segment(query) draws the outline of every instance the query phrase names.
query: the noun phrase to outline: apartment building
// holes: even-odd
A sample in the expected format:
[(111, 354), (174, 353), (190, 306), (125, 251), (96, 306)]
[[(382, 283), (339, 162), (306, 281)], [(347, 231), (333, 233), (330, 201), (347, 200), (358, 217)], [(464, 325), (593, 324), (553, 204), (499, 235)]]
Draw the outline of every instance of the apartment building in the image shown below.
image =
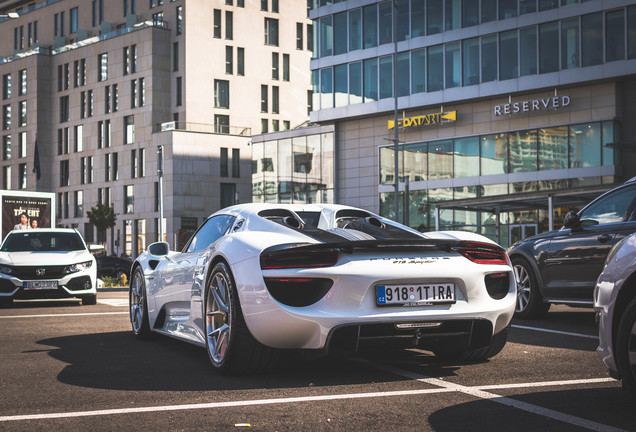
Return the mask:
[[(162, 238), (178, 249), (209, 214), (231, 204), (251, 201), (251, 135), (294, 127), (308, 120), (311, 93), (309, 63), (313, 47), (313, 32), (306, 2), (291, 0), (50, 0), (41, 2), (0, 0), (0, 75), (2, 79), (2, 123), (0, 129), (2, 144), (0, 186), (4, 189), (54, 192), (57, 197), (57, 225), (77, 227), (89, 242), (105, 243), (109, 252), (136, 256), (150, 243)], [(118, 219), (115, 228), (99, 234), (89, 222), (87, 211), (99, 203), (112, 205)], [(39, 179), (34, 169), (36, 146), (39, 159)], [(160, 151), (164, 162), (159, 172)]]
[(334, 129), (335, 179), (335, 200), (340, 203), (363, 207), (425, 231), (435, 229), (462, 229), (483, 233), (506, 245), (521, 237), (557, 227), (565, 214), (615, 185), (636, 175), (636, 56), (636, 4), (627, 0), (398, 0), (394, 1), (314, 0), (310, 14), (314, 24), (315, 42), (311, 64), (314, 101), (310, 121)]

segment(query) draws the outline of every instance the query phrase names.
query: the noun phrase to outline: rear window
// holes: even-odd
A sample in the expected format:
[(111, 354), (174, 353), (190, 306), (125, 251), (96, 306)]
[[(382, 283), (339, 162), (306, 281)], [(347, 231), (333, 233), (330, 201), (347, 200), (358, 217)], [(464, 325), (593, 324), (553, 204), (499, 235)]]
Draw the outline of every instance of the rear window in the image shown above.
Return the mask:
[(10, 233), (2, 246), (2, 252), (47, 252), (64, 251), (62, 252), (85, 250), (84, 243), (78, 234), (71, 232), (37, 232), (35, 230), (27, 232)]

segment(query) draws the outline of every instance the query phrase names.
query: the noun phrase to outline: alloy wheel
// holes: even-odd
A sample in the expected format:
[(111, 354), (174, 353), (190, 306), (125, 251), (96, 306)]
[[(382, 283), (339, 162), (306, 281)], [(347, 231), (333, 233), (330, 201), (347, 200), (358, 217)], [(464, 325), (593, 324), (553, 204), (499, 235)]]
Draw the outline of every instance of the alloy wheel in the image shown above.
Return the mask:
[(138, 334), (141, 330), (143, 321), (144, 301), (144, 285), (143, 278), (140, 272), (136, 271), (131, 284), (130, 297), (130, 317), (134, 333)]
[(206, 321), (207, 343), (210, 358), (216, 366), (222, 364), (227, 354), (230, 341), (231, 309), (231, 302), (230, 283), (226, 275), (221, 271), (217, 271), (213, 275), (209, 283), (206, 299)]
[(530, 300), (531, 290), (531, 283), (530, 276), (527, 270), (524, 266), (520, 265), (514, 265), (514, 271), (517, 289), (517, 304), (515, 310), (516, 312), (520, 312), (525, 310), (528, 306)]

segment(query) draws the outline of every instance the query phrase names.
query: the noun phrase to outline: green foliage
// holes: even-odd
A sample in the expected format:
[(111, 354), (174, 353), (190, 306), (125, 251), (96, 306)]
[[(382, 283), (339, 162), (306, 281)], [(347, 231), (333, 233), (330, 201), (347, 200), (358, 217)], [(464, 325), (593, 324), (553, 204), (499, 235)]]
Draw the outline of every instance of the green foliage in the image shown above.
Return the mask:
[(96, 227), (99, 232), (103, 232), (110, 228), (113, 228), (116, 224), (116, 216), (113, 208), (108, 205), (103, 204), (99, 203), (94, 207), (91, 208), (87, 213), (88, 218), (90, 223)]

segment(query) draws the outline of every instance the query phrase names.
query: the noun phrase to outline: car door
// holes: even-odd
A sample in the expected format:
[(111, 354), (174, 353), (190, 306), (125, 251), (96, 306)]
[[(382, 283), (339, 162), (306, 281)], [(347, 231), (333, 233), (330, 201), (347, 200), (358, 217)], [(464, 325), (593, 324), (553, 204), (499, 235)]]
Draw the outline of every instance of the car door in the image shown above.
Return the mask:
[(593, 290), (597, 279), (602, 270), (606, 258), (612, 246), (618, 241), (636, 230), (636, 222), (632, 216), (636, 202), (636, 184), (615, 190), (602, 196), (585, 207), (579, 214), (579, 223), (571, 228), (564, 228), (555, 235), (549, 246), (545, 261), (546, 266), (545, 297), (552, 299), (580, 300), (586, 303), (591, 302)]
[(205, 269), (210, 258), (214, 256), (215, 249), (214, 243), (227, 233), (235, 218), (229, 215), (217, 215), (206, 220), (192, 237), (176, 260), (176, 265), (173, 272), (176, 282), (172, 291), (174, 295), (174, 301), (184, 308), (182, 311), (186, 320), (183, 324), (183, 328), (188, 330), (193, 335), (198, 335), (202, 327), (202, 311)]

